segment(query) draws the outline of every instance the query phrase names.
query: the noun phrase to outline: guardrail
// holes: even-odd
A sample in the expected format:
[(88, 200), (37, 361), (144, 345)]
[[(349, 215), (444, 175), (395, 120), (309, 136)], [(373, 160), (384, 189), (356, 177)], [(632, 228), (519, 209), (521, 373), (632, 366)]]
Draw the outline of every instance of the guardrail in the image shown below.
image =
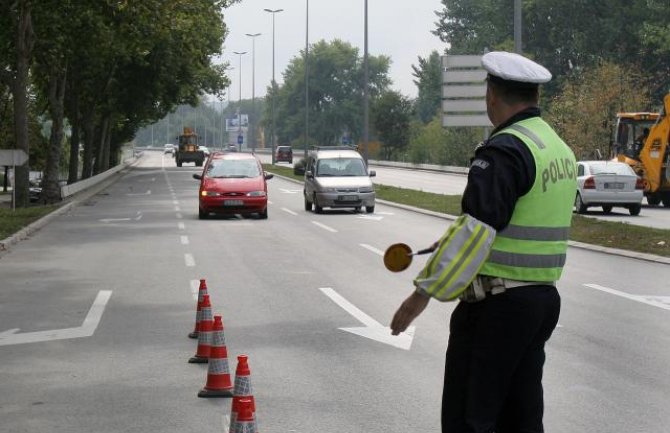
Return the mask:
[(136, 153), (131, 157), (126, 159), (120, 164), (104, 172), (68, 185), (61, 186), (61, 197), (64, 199), (95, 185), (128, 166), (136, 162), (139, 156), (141, 156), (141, 151), (140, 153)]

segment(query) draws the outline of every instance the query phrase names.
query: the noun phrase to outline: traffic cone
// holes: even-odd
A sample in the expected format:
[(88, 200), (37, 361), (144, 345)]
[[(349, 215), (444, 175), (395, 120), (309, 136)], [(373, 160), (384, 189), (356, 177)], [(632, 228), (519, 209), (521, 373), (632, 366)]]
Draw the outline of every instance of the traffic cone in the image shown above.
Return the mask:
[(188, 363), (207, 363), (211, 351), (212, 331), (213, 324), (210, 300), (209, 299), (209, 295), (204, 295), (201, 310), (201, 318), (198, 335), (198, 344), (196, 353), (193, 357), (189, 359)]
[(239, 414), (230, 433), (258, 433), (255, 416), (255, 412), (253, 410), (253, 400), (246, 398), (244, 398), (239, 400)]
[(198, 393), (198, 397), (233, 397), (233, 386), (229, 369), (222, 316), (218, 315), (214, 316), (213, 335), (209, 359), (207, 380), (204, 388)]
[(231, 407), (231, 418), (230, 431), (234, 428), (240, 408), (239, 405), (240, 400), (245, 399), (249, 399), (251, 402), (251, 409), (255, 414), (255, 404), (250, 377), (250, 372), (247, 355), (239, 355), (235, 376), (233, 396)]
[(205, 279), (200, 279), (200, 283), (198, 293), (198, 299), (196, 305), (196, 315), (195, 322), (194, 331), (188, 334), (188, 338), (197, 339), (198, 337), (199, 325), (201, 313), (201, 304), (203, 300), (204, 295), (208, 294), (208, 290), (207, 288)]

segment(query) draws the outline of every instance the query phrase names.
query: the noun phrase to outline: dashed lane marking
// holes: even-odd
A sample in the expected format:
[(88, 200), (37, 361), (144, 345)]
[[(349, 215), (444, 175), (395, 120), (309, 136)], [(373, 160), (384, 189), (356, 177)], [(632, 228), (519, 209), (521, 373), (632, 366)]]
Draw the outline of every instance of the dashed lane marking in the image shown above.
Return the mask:
[(183, 222), (179, 222), (178, 225), (179, 230), (184, 230), (185, 228), (185, 224)]
[(326, 225), (316, 221), (312, 221), (312, 223), (319, 227), (324, 229), (333, 233), (337, 233), (338, 232), (337, 230)]
[(296, 216), (299, 215), (295, 212), (287, 208), (282, 208), (282, 210), (292, 215)]
[(188, 253), (184, 254), (185, 263), (187, 267), (195, 267), (195, 260), (192, 254)]
[(183, 245), (187, 245), (189, 244), (189, 240), (188, 236), (183, 236), (183, 234), (180, 238), (181, 244)]
[(367, 244), (358, 244), (362, 247), (380, 256), (384, 256), (385, 252)]
[(634, 301), (652, 306), (670, 311), (670, 304), (663, 303), (663, 298), (667, 297), (659, 297), (638, 295), (634, 295), (624, 292), (613, 289), (595, 284), (584, 284), (584, 286), (607, 293), (622, 297)]

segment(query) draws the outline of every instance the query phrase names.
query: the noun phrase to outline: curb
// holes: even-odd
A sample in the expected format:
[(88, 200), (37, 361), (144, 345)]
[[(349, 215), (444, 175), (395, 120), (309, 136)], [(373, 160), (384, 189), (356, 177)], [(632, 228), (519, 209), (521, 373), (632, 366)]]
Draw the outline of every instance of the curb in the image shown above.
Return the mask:
[[(635, 252), (626, 250), (602, 246), (575, 241), (568, 241), (569, 246), (586, 250), (598, 252), (651, 262), (670, 265), (670, 258), (651, 254)], [(451, 221), (455, 220), (458, 216), (423, 209), (384, 200), (378, 199), (376, 201), (385, 205), (410, 211)], [(277, 177), (290, 181), (297, 184), (303, 184), (301, 182), (289, 177), (284, 176), (272, 173)]]

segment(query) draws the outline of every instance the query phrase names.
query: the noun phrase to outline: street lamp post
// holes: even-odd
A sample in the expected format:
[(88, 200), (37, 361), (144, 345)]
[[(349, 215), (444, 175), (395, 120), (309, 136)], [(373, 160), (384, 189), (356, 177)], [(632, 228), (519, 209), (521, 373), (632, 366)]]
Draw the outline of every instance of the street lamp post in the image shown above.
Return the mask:
[[(248, 52), (235, 52), (233, 53), (239, 56), (239, 88), (238, 111), (238, 137), (242, 134), (241, 121), (241, 93), (242, 85), (242, 64), (241, 62), (242, 56)], [(238, 138), (238, 147), (241, 152), (241, 145)]]
[(308, 59), (309, 55), (309, 0), (306, 0), (306, 34), (305, 57), (305, 125), (305, 134), (304, 157), (307, 161), (308, 151), (309, 120), (309, 93), (308, 95), (309, 87), (308, 85), (309, 67)]
[(255, 151), (256, 139), (256, 135), (255, 102), (255, 38), (261, 35), (261, 33), (257, 33), (251, 34), (247, 33), (246, 36), (252, 37), (252, 111), (249, 123), (251, 139), (249, 140), (252, 148), (252, 153), (256, 152)]
[(364, 120), (363, 143), (363, 154), (366, 165), (368, 161), (368, 151), (369, 129), (369, 94), (368, 90), (369, 84), (369, 73), (368, 50), (368, 0), (365, 0), (364, 25), (364, 103)]
[(271, 117), (272, 115), (271, 124), (271, 150), (272, 154), (271, 159), (273, 165), (275, 162), (275, 102), (276, 92), (275, 69), (275, 14), (283, 11), (283, 9), (278, 9), (274, 10), (265, 8), (264, 11), (272, 14), (272, 110)]

